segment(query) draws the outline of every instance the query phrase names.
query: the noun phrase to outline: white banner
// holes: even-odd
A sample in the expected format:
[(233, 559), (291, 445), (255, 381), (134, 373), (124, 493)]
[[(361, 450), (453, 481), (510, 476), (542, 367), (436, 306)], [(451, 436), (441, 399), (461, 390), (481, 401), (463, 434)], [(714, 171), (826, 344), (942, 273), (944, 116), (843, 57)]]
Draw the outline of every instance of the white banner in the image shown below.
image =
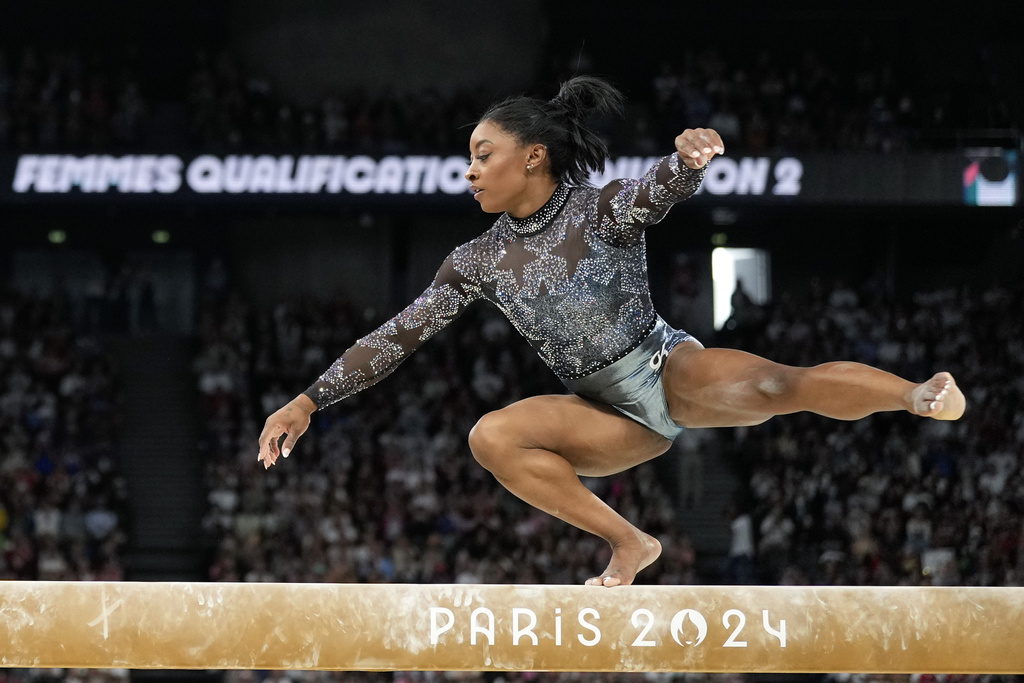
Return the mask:
[[(312, 155), (203, 155), (192, 157), (173, 155), (44, 155), (26, 154), (18, 157), (11, 187), (15, 194), (123, 193), (171, 195), (186, 192), (201, 195), (289, 194), (410, 195), (458, 195), (467, 193), (466, 160), (458, 156), (388, 156), (378, 159), (370, 156)], [(699, 191), (715, 195), (799, 195), (803, 164), (796, 158), (715, 158)], [(638, 178), (662, 157), (622, 156), (609, 161), (603, 173), (591, 175), (591, 183), (599, 187), (616, 178)]]

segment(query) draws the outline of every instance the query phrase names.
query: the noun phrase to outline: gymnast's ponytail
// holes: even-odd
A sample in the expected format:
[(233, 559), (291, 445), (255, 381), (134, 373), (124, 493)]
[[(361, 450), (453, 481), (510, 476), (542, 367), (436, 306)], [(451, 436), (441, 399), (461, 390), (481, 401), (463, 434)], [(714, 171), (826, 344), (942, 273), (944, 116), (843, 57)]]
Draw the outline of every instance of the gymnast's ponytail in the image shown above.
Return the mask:
[(551, 164), (551, 171), (555, 178), (573, 185), (585, 184), (590, 171), (601, 171), (608, 155), (607, 145), (601, 137), (585, 124), (592, 115), (622, 115), (626, 98), (613, 86), (600, 78), (588, 76), (577, 76), (563, 83), (557, 95), (549, 101), (526, 97), (511, 98), (494, 105), (481, 117), (480, 121), (491, 121), (518, 140), (520, 144), (540, 143), (546, 147)]

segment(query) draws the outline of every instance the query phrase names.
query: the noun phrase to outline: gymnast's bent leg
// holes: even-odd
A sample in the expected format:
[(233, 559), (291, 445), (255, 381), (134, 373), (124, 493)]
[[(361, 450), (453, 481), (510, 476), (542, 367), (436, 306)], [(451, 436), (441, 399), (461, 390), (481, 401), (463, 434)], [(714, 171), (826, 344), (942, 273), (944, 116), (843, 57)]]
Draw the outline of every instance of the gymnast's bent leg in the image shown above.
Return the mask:
[(671, 418), (684, 427), (722, 427), (760, 424), (774, 416), (806, 411), (841, 420), (856, 420), (877, 412), (906, 410), (916, 415), (943, 420), (960, 419), (966, 407), (965, 397), (949, 372), (940, 372), (925, 382), (916, 384), (884, 371), (856, 362), (833, 362), (807, 368), (782, 365), (742, 351), (727, 349), (704, 349), (698, 342), (686, 342), (673, 349), (666, 364), (663, 380)]
[(660, 542), (627, 521), (584, 486), (577, 476), (605, 476), (619, 472), (663, 454), (672, 445), (668, 439), (609, 408), (571, 395), (551, 395), (528, 398), (483, 416), (470, 433), (469, 444), (474, 456), (506, 488), (525, 502), (570, 524), (605, 539), (612, 546), (612, 558), (602, 575), (587, 580), (588, 585), (614, 586), (631, 584), (636, 574), (657, 559), (661, 552)]

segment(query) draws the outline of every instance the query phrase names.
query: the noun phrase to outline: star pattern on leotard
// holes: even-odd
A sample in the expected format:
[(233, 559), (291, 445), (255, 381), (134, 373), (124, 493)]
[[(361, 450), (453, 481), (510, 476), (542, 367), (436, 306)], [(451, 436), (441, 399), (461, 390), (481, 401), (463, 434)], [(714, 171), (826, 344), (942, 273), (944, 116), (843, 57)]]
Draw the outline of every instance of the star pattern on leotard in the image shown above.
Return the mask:
[(651, 214), (651, 208), (637, 205), (636, 201), (640, 191), (640, 187), (636, 185), (628, 185), (611, 199), (611, 215), (605, 218), (604, 222), (606, 226), (613, 222), (617, 224), (648, 224)]
[(367, 379), (366, 375), (360, 368), (347, 372), (345, 358), (341, 357), (335, 361), (314, 386), (315, 395), (311, 397), (318, 406), (333, 402), (338, 394), (349, 395), (358, 391), (364, 386)]
[(525, 265), (523, 271), (523, 285), (520, 291), (520, 296), (528, 298), (534, 298), (540, 295), (542, 285), (546, 286), (546, 292), (551, 293), (558, 292), (567, 280), (567, 264), (566, 259), (560, 256), (549, 254), (545, 254)]
[[(356, 344), (368, 348), (376, 349), (380, 352), (371, 359), (370, 363), (375, 372), (382, 372), (401, 361), (406, 356), (401, 337), (401, 331), (420, 331), (416, 336), (418, 341), (426, 341), (458, 315), (470, 298), (450, 284), (444, 284), (437, 287), (431, 287), (400, 313), (373, 332), (359, 340)], [(470, 293), (479, 292), (479, 287), (469, 286)]]
[(584, 366), (583, 360), (584, 348), (584, 341), (578, 337), (564, 342), (552, 340), (544, 340), (539, 347), (535, 346), (544, 360), (550, 363), (549, 358), (563, 358), (566, 370), (571, 374), (580, 374)]
[(656, 317), (649, 293), (643, 228), (661, 219), (672, 204), (695, 192), (705, 172), (688, 169), (672, 153), (637, 180), (618, 180), (603, 189), (559, 187), (545, 206), (529, 220), (515, 222), (505, 214), (487, 232), (455, 249), (425, 292), (400, 313), (363, 338), (333, 364), (306, 393), (322, 408), (375, 382), (393, 370), (421, 344), (460, 315), (471, 302), (482, 297), (495, 303), (561, 379), (566, 380), (584, 376), (613, 363), (631, 350), (645, 337)]
[(375, 349), (379, 352), (373, 356), (370, 361), (371, 367), (375, 373), (380, 373), (389, 368), (392, 364), (403, 356), (403, 346), (394, 339), (398, 334), (396, 321), (392, 320), (384, 323), (381, 327), (357, 341), (357, 345), (367, 348)]

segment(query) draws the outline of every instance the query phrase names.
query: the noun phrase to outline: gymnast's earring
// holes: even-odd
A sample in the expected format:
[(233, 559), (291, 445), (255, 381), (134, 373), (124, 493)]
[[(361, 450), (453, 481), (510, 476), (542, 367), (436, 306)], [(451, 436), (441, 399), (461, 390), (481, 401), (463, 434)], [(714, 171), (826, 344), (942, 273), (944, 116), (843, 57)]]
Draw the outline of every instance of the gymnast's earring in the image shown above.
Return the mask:
[(532, 174), (533, 169), (533, 165), (531, 164), (529, 165), (527, 165), (527, 167), (528, 173)]

